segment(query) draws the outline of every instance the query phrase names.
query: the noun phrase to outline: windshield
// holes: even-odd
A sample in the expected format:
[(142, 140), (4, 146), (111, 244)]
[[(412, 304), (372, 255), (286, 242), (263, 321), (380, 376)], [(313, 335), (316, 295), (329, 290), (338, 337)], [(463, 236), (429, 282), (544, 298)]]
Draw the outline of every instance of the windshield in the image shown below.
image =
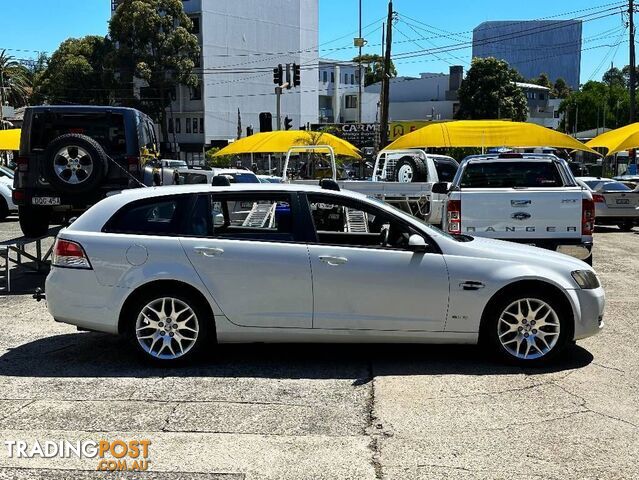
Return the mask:
[(584, 182), (592, 189), (598, 191), (632, 191), (632, 189), (622, 183), (618, 182), (603, 182), (600, 180), (596, 181), (590, 181)]
[(456, 174), (459, 166), (449, 161), (435, 160), (435, 166), (438, 176), (439, 182), (452, 182)]
[(259, 179), (257, 178), (255, 174), (246, 172), (248, 173), (239, 173), (223, 174), (232, 177), (231, 183), (260, 183)]
[(470, 162), (466, 167), (463, 173), (460, 186), (464, 188), (540, 188), (561, 187), (565, 185), (555, 163), (551, 161), (521, 161), (511, 162), (502, 160), (493, 162)]

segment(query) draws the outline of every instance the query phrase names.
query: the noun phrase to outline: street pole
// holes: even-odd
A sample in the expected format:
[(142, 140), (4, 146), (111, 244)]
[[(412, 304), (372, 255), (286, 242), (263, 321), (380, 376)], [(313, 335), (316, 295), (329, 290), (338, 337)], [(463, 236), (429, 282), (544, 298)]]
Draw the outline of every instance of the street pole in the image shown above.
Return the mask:
[(281, 130), (281, 101), (282, 87), (277, 86), (279, 87), (275, 87), (276, 99), (276, 117), (277, 131)]
[[(362, 85), (363, 81), (362, 74), (362, 45), (363, 41), (362, 36), (362, 0), (359, 0), (359, 42), (358, 65), (358, 113), (359, 143), (358, 147), (362, 148)], [(360, 168), (359, 177), (364, 178), (364, 163), (362, 159), (360, 162)]]
[(386, 147), (388, 140), (389, 99), (390, 76), (390, 72), (392, 48), (392, 33), (393, 5), (392, 0), (389, 0), (386, 36), (386, 40), (382, 86), (383, 95), (380, 128), (380, 148)]
[(629, 80), (630, 96), (630, 112), (629, 119), (630, 123), (635, 123), (636, 101), (636, 75), (635, 68), (636, 64), (635, 51), (635, 42), (634, 19), (634, 0), (629, 0), (629, 7), (628, 11), (629, 17), (629, 42), (630, 50), (629, 54), (630, 72)]

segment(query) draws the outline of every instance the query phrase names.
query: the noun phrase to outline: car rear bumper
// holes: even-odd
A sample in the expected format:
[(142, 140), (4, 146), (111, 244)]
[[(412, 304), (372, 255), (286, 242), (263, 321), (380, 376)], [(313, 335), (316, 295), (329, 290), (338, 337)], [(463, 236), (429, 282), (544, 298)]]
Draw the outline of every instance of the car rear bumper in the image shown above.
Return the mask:
[(109, 333), (118, 333), (119, 311), (128, 290), (121, 288), (112, 288), (99, 284), (93, 270), (87, 270), (52, 267), (45, 284), (46, 297), (48, 310), (56, 321), (71, 324), (86, 329)]

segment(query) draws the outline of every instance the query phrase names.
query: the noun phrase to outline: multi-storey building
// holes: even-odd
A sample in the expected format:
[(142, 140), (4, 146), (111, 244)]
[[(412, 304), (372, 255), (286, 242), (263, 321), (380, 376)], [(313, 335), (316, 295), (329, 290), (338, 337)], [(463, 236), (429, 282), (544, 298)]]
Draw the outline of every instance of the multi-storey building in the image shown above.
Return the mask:
[[(178, 88), (168, 113), (170, 143), (178, 143), (179, 157), (189, 159), (199, 159), (206, 147), (226, 144), (237, 137), (239, 122), (244, 136), (249, 125), (258, 133), (260, 112), (271, 112), (275, 128), (276, 97), (273, 80), (273, 68), (280, 64), (301, 64), (301, 87), (283, 91), (281, 116), (291, 118), (294, 129), (318, 119), (317, 85), (318, 69), (318, 0), (183, 0), (184, 9), (195, 24), (194, 33), (200, 38), (201, 58), (197, 72), (200, 78), (200, 87), (193, 89), (182, 86)], [(117, 7), (118, 0), (113, 0), (113, 6)]]
[(473, 32), (473, 57), (493, 57), (506, 61), (527, 79), (536, 78), (545, 72), (553, 83), (557, 78), (563, 78), (572, 89), (579, 89), (582, 40), (582, 22), (578, 20), (553, 20), (539, 21), (493, 21), (485, 22), (476, 27)]

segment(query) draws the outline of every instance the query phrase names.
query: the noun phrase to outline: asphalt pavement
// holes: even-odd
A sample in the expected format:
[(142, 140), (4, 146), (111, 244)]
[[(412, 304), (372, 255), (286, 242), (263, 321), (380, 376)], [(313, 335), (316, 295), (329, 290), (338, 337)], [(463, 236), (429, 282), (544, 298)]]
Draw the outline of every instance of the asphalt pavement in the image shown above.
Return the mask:
[[(630, 479), (639, 477), (639, 345), (637, 327), (639, 264), (639, 229), (625, 234), (614, 228), (600, 228), (595, 236), (594, 264), (607, 291), (606, 328), (601, 335), (582, 341), (554, 366), (542, 369), (523, 369), (496, 364), (474, 346), (384, 345), (225, 345), (213, 348), (207, 357), (190, 366), (173, 370), (148, 367), (131, 354), (124, 340), (108, 335), (77, 332), (74, 327), (53, 322), (44, 303), (36, 303), (28, 293), (43, 281), (43, 275), (26, 273), (14, 276), (15, 294), (0, 294), (0, 479), (87, 479), (91, 478), (182, 479), (535, 479)], [(9, 458), (4, 441), (93, 440), (150, 439), (148, 473), (120, 474), (97, 472), (94, 458)], [(0, 241), (20, 234), (15, 217), (0, 224)]]

